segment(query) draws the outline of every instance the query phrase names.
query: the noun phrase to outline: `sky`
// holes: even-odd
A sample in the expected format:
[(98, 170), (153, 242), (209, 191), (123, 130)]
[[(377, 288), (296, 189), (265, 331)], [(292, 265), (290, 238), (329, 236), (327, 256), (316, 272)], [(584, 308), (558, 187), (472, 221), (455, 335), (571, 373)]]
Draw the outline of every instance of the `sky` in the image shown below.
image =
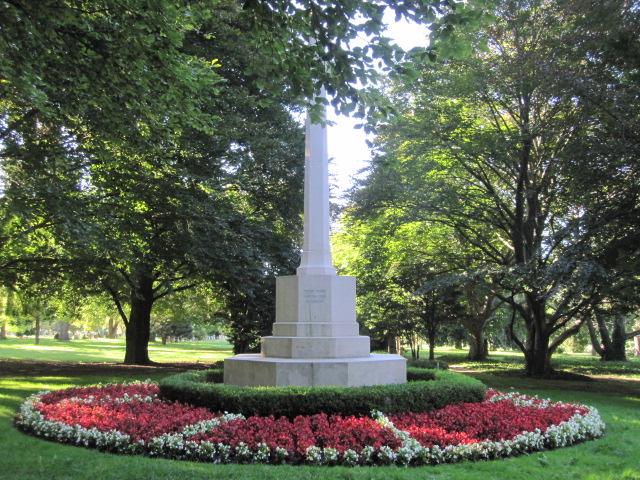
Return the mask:
[[(336, 186), (331, 193), (332, 201), (340, 203), (340, 198), (354, 183), (353, 178), (359, 170), (366, 167), (371, 158), (371, 153), (366, 144), (367, 137), (363, 129), (356, 129), (355, 125), (363, 120), (344, 116), (337, 116), (330, 107), (327, 113), (327, 120), (334, 122), (334, 125), (328, 127), (328, 153), (330, 160), (329, 170), (332, 184)], [(392, 16), (389, 20), (388, 35), (395, 40), (403, 48), (407, 50), (419, 45), (423, 47), (426, 43), (426, 27), (404, 22), (394, 22)]]

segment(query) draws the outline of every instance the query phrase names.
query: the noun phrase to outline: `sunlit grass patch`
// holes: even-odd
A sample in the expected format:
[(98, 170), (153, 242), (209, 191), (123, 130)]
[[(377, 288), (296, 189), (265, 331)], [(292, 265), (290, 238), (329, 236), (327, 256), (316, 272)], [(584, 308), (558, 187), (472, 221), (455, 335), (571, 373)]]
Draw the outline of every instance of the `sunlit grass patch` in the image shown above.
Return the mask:
[[(38, 346), (33, 338), (13, 338), (0, 342), (0, 359), (75, 362), (122, 362), (125, 355), (125, 339), (90, 339), (72, 340), (68, 342), (61, 342), (50, 337), (42, 337)], [(189, 362), (214, 362), (232, 355), (232, 347), (226, 340), (205, 340), (197, 342), (177, 342), (164, 345), (152, 341), (149, 345), (149, 355), (151, 360), (158, 363)]]

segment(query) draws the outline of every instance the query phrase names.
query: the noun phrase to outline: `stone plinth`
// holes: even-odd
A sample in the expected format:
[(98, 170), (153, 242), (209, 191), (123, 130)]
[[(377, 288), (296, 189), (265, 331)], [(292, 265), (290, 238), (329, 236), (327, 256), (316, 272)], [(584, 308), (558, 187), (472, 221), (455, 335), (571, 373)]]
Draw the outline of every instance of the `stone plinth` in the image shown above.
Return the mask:
[(358, 386), (377, 385), (406, 382), (406, 361), (403, 357), (396, 355), (371, 354), (366, 357), (337, 359), (292, 359), (270, 358), (263, 357), (259, 354), (244, 354), (225, 359), (224, 384), (258, 387), (256, 386)]
[(311, 386), (363, 386), (406, 382), (406, 360), (398, 355), (370, 355), (370, 338), (359, 335), (355, 309), (355, 277), (328, 275), (298, 275), (277, 278), (276, 291), (276, 321), (273, 328), (273, 335), (262, 338), (261, 354), (238, 355), (225, 360), (224, 379), (225, 384), (252, 386), (284, 386), (288, 385)]
[(369, 337), (359, 336), (355, 313), (356, 277), (329, 275), (297, 275), (276, 278), (276, 321), (273, 328), (273, 336), (262, 337), (262, 357), (301, 359), (331, 359), (369, 356), (370, 342)]

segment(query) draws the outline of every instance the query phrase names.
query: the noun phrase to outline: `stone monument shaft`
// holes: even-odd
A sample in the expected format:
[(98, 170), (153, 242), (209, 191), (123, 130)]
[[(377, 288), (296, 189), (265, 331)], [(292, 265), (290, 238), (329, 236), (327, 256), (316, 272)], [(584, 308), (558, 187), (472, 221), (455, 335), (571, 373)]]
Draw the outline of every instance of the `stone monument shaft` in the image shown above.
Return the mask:
[(321, 385), (354, 386), (402, 383), (406, 381), (406, 360), (398, 355), (370, 355), (370, 338), (359, 334), (359, 327), (356, 318), (356, 278), (351, 276), (338, 276), (333, 266), (330, 245), (330, 216), (327, 135), (324, 119), (319, 123), (313, 123), (308, 114), (306, 122), (304, 215), (304, 238), (300, 265), (296, 275), (276, 277), (276, 320), (273, 326), (273, 335), (261, 338), (261, 353), (238, 355), (225, 360), (224, 383), (245, 386), (317, 386)]
[(300, 265), (297, 270), (297, 275), (332, 275), (336, 273), (332, 263), (332, 259), (330, 247), (330, 213), (327, 132), (326, 125), (312, 123), (309, 114), (306, 120), (305, 151), (304, 206), (304, 238)]

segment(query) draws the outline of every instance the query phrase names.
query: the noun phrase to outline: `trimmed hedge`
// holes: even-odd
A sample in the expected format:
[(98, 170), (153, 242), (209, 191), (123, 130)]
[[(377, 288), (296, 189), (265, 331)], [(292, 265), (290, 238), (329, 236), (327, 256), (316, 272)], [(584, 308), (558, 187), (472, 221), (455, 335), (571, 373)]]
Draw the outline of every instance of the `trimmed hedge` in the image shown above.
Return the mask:
[(419, 359), (414, 360), (410, 358), (407, 362), (407, 367), (412, 367), (425, 369), (448, 370), (450, 365), (444, 362), (439, 360)]
[(431, 381), (437, 379), (437, 374), (435, 370), (430, 370), (421, 368), (407, 367), (407, 380), (411, 382), (412, 381)]
[[(437, 379), (434, 371), (418, 367), (415, 368), (409, 367), (407, 369), (407, 381), (428, 381)], [(224, 372), (224, 368), (216, 368), (205, 371), (205, 381), (209, 383), (223, 383)]]
[(215, 369), (207, 370), (203, 373), (205, 373), (205, 377), (204, 381), (211, 383), (223, 383), (224, 379), (224, 368), (217, 368)]
[(389, 414), (405, 412), (423, 412), (441, 408), (454, 403), (471, 403), (484, 401), (486, 392), (484, 386), (480, 381), (454, 372), (444, 371), (428, 371), (435, 376), (435, 380), (410, 382), (401, 384), (355, 387), (243, 387), (207, 382), (207, 378), (217, 378), (216, 370), (184, 373), (168, 377), (159, 382), (161, 394), (167, 399), (204, 407), (216, 412), (240, 413), (246, 416), (256, 415), (294, 418), (299, 415), (313, 415), (319, 413), (363, 416), (370, 414), (373, 409)]

